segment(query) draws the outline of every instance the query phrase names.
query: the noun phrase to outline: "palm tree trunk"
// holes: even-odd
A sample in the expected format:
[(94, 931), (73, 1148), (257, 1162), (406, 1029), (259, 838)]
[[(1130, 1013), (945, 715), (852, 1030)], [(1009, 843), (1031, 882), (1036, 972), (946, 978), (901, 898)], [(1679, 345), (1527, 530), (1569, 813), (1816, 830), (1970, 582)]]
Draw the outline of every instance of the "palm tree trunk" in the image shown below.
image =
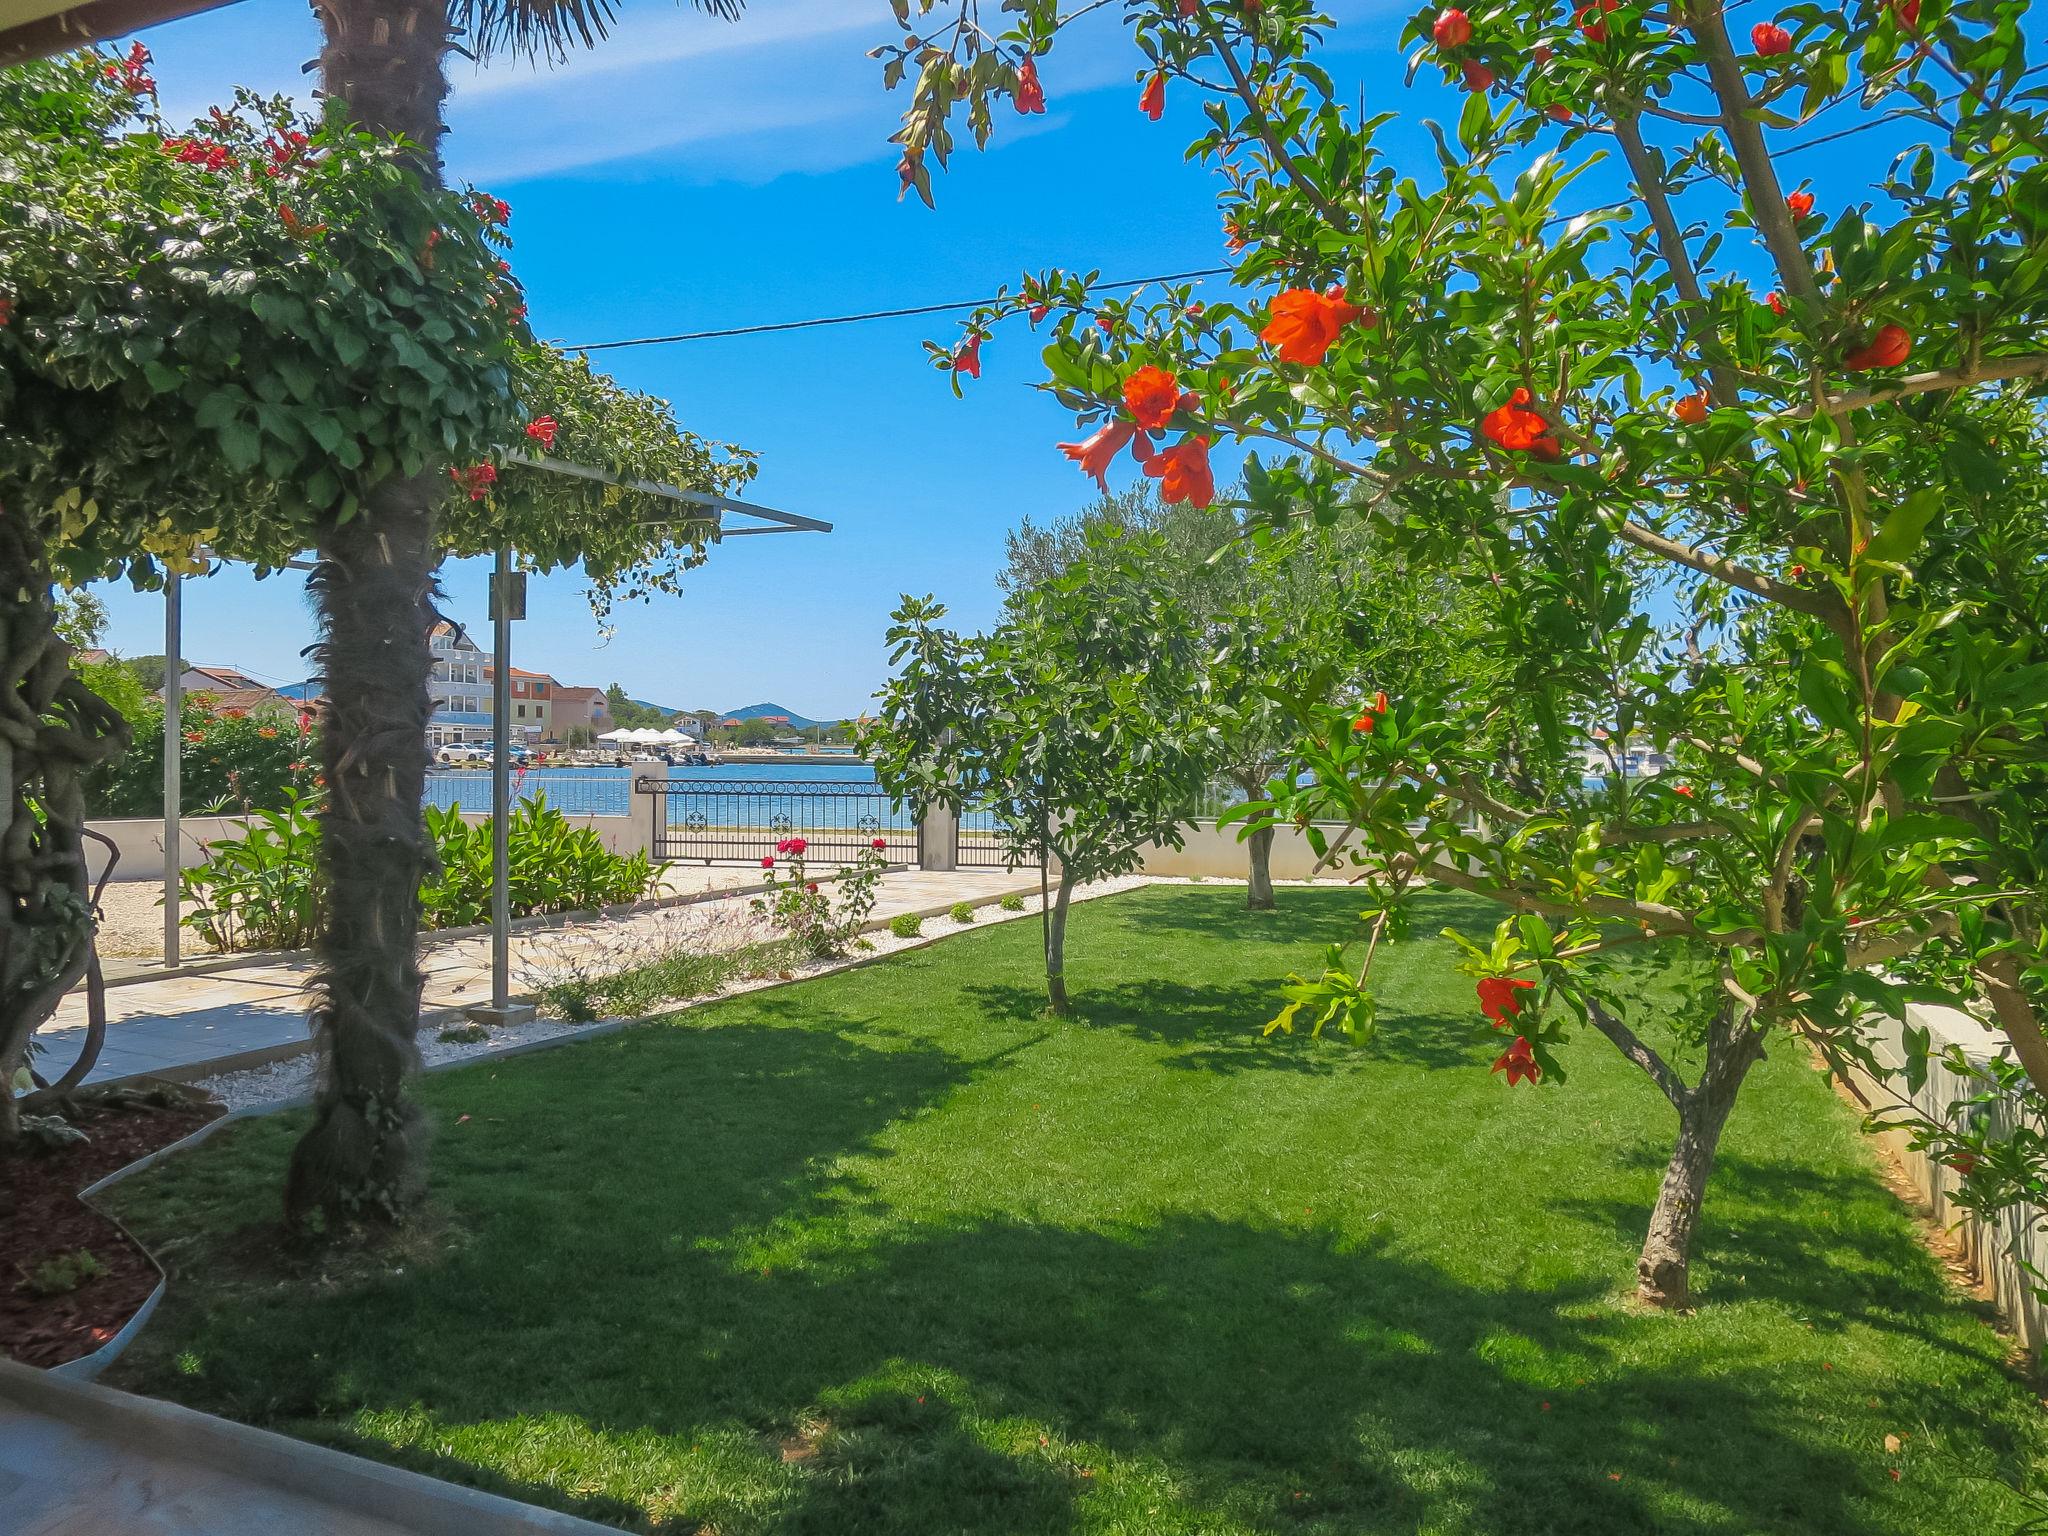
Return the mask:
[[(427, 855), (422, 806), (430, 711), (428, 634), (435, 617), (435, 508), (444, 487), (438, 470), (386, 481), (366, 494), (361, 512), (323, 537), (311, 586), (319, 604), (327, 711), (321, 740), (328, 801), (322, 816), (322, 859), (329, 898), (317, 944), (319, 1002), (312, 1019), (326, 1061), (313, 1124), (295, 1148), (285, 1194), (287, 1218), (396, 1217), (418, 1193), (423, 1174), (422, 1128), (404, 1082), (419, 1063), (416, 1042), (422, 981), (417, 965), (418, 893)], [(449, 22), (447, 0), (317, 0), (325, 37), (319, 61), (324, 96), (346, 103), (352, 121), (376, 132), (403, 136), (419, 148), (419, 174), (438, 180)]]

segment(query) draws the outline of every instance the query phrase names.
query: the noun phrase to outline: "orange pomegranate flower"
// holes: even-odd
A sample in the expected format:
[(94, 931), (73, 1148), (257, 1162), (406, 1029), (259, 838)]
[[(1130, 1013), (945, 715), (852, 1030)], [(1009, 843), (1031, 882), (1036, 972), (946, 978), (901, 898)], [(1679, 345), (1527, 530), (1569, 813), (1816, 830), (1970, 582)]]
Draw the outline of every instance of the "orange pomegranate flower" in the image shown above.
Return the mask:
[(957, 350), (951, 360), (951, 371), (977, 379), (981, 377), (979, 349), (983, 338), (978, 334), (970, 336)]
[(1148, 364), (1135, 372), (1125, 382), (1122, 393), (1124, 404), (1139, 427), (1147, 431), (1162, 430), (1181, 401), (1175, 374)]
[(1345, 326), (1356, 321), (1371, 329), (1379, 323), (1377, 314), (1368, 308), (1348, 303), (1344, 287), (1336, 285), (1322, 294), (1310, 289), (1285, 290), (1272, 301), (1270, 322), (1258, 335), (1274, 348), (1280, 360), (1312, 367), (1320, 365)]
[(1495, 1028), (1504, 1028), (1510, 1020), (1519, 1017), (1522, 1001), (1517, 994), (1519, 990), (1533, 989), (1535, 983), (1526, 979), (1513, 977), (1489, 976), (1478, 979), (1476, 990), (1484, 1014)]
[(1703, 390), (1679, 398), (1672, 406), (1671, 413), (1676, 420), (1685, 425), (1699, 425), (1705, 421), (1709, 411), (1709, 398)]
[(1526, 452), (1538, 458), (1553, 461), (1561, 457), (1562, 448), (1551, 435), (1551, 425), (1541, 414), (1530, 408), (1532, 397), (1528, 388), (1518, 387), (1507, 402), (1482, 418), (1481, 429), (1484, 435), (1500, 447), (1510, 452)]
[(1894, 367), (1904, 363), (1911, 352), (1912, 340), (1909, 332), (1900, 324), (1887, 324), (1879, 329), (1867, 343), (1846, 353), (1843, 358), (1844, 368), (1853, 371)]
[(1149, 79), (1141, 96), (1140, 109), (1148, 118), (1155, 122), (1161, 119), (1164, 110), (1166, 77), (1163, 72), (1155, 72)]
[(1809, 215), (1813, 210), (1815, 199), (1812, 193), (1805, 191), (1797, 191), (1788, 195), (1785, 200), (1788, 210), (1795, 219), (1801, 219)]
[(550, 415), (543, 415), (528, 423), (524, 430), (527, 437), (540, 443), (544, 450), (552, 450), (559, 426), (556, 420)]
[(1019, 67), (1017, 82), (1013, 95), (1016, 111), (1020, 114), (1044, 113), (1046, 107), (1044, 94), (1034, 57), (1027, 57)]
[(1079, 465), (1083, 472), (1093, 477), (1102, 491), (1107, 492), (1106, 471), (1115, 456), (1136, 434), (1136, 425), (1129, 422), (1113, 421), (1106, 424), (1084, 442), (1058, 444), (1059, 451)]
[(1527, 1037), (1517, 1036), (1513, 1045), (1497, 1059), (1491, 1070), (1496, 1073), (1505, 1070), (1507, 1083), (1511, 1087), (1520, 1081), (1539, 1082), (1541, 1077), (1541, 1066), (1535, 1062)]
[(1161, 497), (1168, 504), (1185, 503), (1197, 508), (1207, 508), (1214, 500), (1214, 479), (1208, 455), (1208, 438), (1191, 437), (1147, 460), (1143, 466), (1146, 476), (1161, 480)]

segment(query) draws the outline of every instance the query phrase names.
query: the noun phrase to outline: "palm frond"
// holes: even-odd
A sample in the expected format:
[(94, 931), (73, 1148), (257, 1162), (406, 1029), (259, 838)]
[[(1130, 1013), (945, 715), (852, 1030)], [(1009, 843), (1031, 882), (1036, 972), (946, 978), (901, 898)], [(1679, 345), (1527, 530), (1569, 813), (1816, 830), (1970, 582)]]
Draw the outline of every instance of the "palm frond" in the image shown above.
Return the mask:
[[(615, 0), (459, 0), (450, 8), (458, 22), (469, 34), (469, 48), (479, 60), (504, 55), (556, 62), (566, 57), (571, 47), (591, 48), (604, 39), (617, 14)], [(744, 11), (745, 0), (693, 0), (697, 8), (724, 21), (736, 21)]]

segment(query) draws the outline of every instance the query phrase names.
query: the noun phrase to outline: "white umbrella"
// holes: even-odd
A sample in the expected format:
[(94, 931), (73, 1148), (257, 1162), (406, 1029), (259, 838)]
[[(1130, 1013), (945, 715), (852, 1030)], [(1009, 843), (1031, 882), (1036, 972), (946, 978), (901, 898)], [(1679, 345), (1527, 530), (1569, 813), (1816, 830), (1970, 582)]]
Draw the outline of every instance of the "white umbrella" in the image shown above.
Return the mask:
[(692, 739), (680, 731), (671, 727), (656, 733), (652, 738), (652, 742), (664, 745), (679, 745), (689, 743)]
[(620, 743), (630, 740), (632, 736), (632, 731), (623, 729), (616, 729), (599, 735), (596, 739), (600, 741)]

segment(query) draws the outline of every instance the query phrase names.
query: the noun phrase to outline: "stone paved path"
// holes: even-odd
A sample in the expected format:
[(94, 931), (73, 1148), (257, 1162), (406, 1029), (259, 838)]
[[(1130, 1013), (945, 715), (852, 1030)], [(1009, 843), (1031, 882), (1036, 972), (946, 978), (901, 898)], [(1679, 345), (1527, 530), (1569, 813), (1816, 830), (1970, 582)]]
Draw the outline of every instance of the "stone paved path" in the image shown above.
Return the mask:
[[(297, 960), (135, 982), (107, 989), (109, 1027), (105, 1048), (88, 1081), (98, 1081), (195, 1065), (246, 1052), (292, 1045), (306, 1040), (306, 986), (314, 972), (310, 961)], [(987, 903), (1010, 891), (1037, 893), (1037, 870), (934, 873), (911, 869), (884, 875), (873, 915), (880, 921), (902, 913), (942, 910), (959, 901)], [(489, 1001), (489, 936), (427, 941), (421, 958), (426, 980), (422, 1011), (457, 1009)], [(85, 994), (76, 990), (39, 1035), (59, 1071), (76, 1056), (69, 1035), (87, 1027)], [(579, 929), (554, 927), (514, 931), (512, 970), (516, 985), (524, 957), (559, 962), (566, 945), (573, 947)], [(652, 923), (654, 914), (604, 925), (602, 941), (593, 925), (591, 942), (617, 946), (622, 927)], [(746, 896), (707, 899), (702, 906), (745, 902)]]

